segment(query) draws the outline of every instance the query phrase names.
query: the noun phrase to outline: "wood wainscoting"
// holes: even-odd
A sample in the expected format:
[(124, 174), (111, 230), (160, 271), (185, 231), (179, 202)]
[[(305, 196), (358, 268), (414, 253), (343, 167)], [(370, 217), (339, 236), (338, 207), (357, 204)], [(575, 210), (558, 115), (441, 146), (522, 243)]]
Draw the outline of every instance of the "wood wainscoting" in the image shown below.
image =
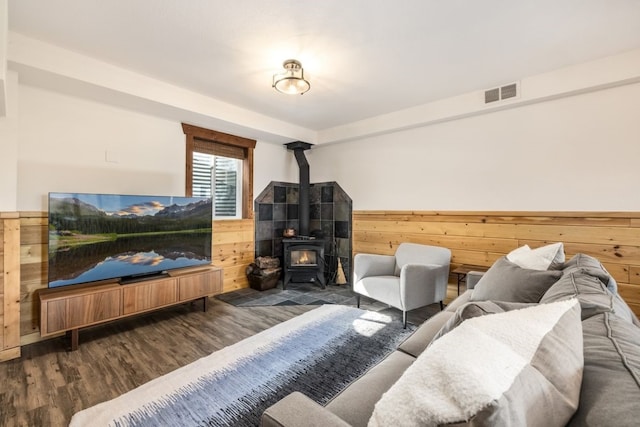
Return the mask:
[(240, 219), (238, 220), (222, 220), (214, 221), (213, 226), (213, 264), (218, 267), (222, 267), (224, 271), (223, 293), (243, 288), (249, 287), (248, 280), (246, 274), (246, 268), (255, 260), (254, 241), (254, 219)]
[[(42, 340), (40, 333), (40, 317), (39, 294), (40, 290), (47, 288), (48, 264), (47, 250), (48, 234), (48, 212), (28, 212), (24, 211), (19, 213), (20, 237), (20, 245), (19, 249), (20, 257), (20, 344), (24, 345)], [(212, 244), (213, 264), (224, 269), (223, 292), (248, 287), (248, 282), (245, 272), (246, 267), (254, 260), (254, 223), (252, 219), (213, 221), (213, 240)]]
[(0, 333), (0, 361), (8, 360), (19, 357), (21, 353), (20, 348), (19, 310), (20, 288), (20, 259), (19, 252), (20, 230), (20, 221), (17, 213), (9, 213), (1, 212), (0, 217), (0, 325), (2, 329)]
[[(463, 264), (489, 266), (499, 257), (524, 244), (534, 247), (558, 241), (563, 241), (568, 258), (580, 252), (592, 255), (600, 259), (618, 282), (621, 294), (636, 313), (640, 315), (640, 212), (489, 212), (471, 211), (467, 212), (395, 211), (353, 211), (353, 252), (392, 254), (400, 242), (412, 242), (446, 246), (453, 252), (452, 269)], [(38, 290), (47, 288), (47, 212), (20, 212), (18, 225), (20, 240), (19, 250), (20, 270), (10, 277), (20, 279), (20, 345), (40, 341)], [(244, 269), (254, 260), (254, 219), (213, 221), (213, 264), (224, 269), (223, 292), (249, 287)], [(455, 278), (452, 276), (449, 297), (456, 295)], [(7, 248), (7, 237), (1, 254), (17, 250)]]
[[(618, 283), (620, 293), (636, 314), (640, 316), (640, 212), (492, 212), (470, 211), (353, 211), (353, 253), (393, 254), (400, 242), (413, 242), (447, 247), (452, 250), (452, 270), (464, 263), (489, 267), (495, 260), (520, 246), (527, 244), (533, 248), (555, 242), (563, 242), (568, 259), (577, 253), (585, 253), (598, 258)], [(454, 296), (456, 292), (454, 286), (449, 287), (449, 297)]]

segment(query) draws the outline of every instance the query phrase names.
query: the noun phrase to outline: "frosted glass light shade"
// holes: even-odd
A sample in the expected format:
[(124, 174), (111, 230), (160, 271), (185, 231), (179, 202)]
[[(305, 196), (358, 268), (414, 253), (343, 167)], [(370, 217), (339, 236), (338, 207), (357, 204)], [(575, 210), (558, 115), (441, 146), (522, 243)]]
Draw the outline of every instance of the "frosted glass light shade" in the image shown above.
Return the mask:
[(304, 77), (304, 71), (299, 61), (295, 60), (287, 60), (282, 64), (285, 69), (284, 73), (275, 74), (273, 77), (273, 87), (278, 91), (282, 93), (295, 95), (299, 94), (303, 94), (310, 89), (310, 84)]

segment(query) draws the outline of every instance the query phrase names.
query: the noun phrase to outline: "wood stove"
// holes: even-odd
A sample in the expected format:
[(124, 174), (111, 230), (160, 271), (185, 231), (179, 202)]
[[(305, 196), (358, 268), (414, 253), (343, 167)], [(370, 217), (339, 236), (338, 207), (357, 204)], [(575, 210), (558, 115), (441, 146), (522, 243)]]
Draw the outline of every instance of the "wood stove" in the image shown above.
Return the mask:
[(283, 239), (284, 261), (284, 271), (283, 288), (284, 290), (289, 282), (299, 283), (318, 282), (321, 286), (323, 290), (326, 286), (326, 281), (324, 275), (324, 268), (325, 264), (324, 257), (324, 240), (320, 239), (309, 238), (298, 237), (300, 238), (293, 238)]

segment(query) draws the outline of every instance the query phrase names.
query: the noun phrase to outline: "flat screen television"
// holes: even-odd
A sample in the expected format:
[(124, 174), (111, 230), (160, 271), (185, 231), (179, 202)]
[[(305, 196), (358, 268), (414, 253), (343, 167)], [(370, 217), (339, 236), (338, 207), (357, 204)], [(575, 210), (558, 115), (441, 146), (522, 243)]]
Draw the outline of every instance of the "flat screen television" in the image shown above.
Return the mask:
[(51, 288), (100, 281), (108, 279), (137, 280), (150, 276), (166, 274), (167, 270), (211, 264), (212, 214), (212, 198), (194, 197), (147, 196), (74, 193), (49, 193), (48, 286)]

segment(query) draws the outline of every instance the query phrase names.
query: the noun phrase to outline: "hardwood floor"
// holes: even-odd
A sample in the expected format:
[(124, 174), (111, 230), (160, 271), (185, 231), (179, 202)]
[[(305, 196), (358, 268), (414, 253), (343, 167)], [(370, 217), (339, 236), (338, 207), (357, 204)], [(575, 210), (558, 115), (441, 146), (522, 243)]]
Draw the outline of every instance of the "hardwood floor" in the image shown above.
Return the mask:
[(315, 308), (310, 306), (261, 307), (237, 308), (210, 297), (208, 312), (202, 312), (201, 302), (179, 306), (142, 316), (80, 331), (80, 345), (77, 351), (68, 352), (66, 339), (62, 337), (22, 347), (22, 358), (0, 364), (0, 426), (66, 426), (75, 412), (118, 396), (142, 384), (281, 322)]
[[(63, 336), (23, 347), (21, 358), (0, 364), (0, 426), (67, 426), (73, 414), (81, 410), (118, 396), (140, 385), (279, 323), (315, 308), (315, 306), (236, 307), (210, 297), (207, 312), (202, 312), (202, 301), (178, 306), (141, 316), (87, 329), (80, 330), (80, 344), (77, 351), (67, 352), (68, 342)], [(409, 312), (409, 322), (419, 324), (440, 308), (433, 306)], [(362, 309), (387, 310), (394, 316), (401, 318), (399, 310), (381, 308), (377, 302), (363, 298)]]

